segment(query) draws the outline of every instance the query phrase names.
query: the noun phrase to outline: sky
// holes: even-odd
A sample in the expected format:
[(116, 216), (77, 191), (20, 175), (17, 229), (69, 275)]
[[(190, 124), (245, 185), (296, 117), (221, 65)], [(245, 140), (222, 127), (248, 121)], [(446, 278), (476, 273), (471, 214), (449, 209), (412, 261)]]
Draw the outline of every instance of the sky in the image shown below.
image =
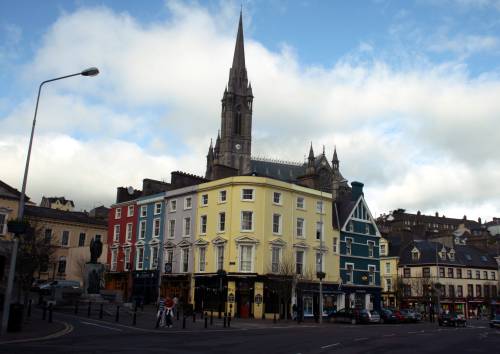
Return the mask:
[(77, 211), (114, 203), (117, 186), (141, 187), (143, 177), (169, 181), (171, 171), (179, 170), (204, 175), (209, 139), (215, 138), (220, 125), (220, 101), (227, 81), (233, 53), (239, 13), (243, 8), (246, 64), (254, 95), (252, 155), (301, 162), (305, 159), (311, 140), (317, 154), (324, 147), (330, 158), (336, 145), (342, 174), (349, 180), (365, 183), (365, 195), (374, 216), (399, 208), (452, 217), (489, 220), (500, 215), (500, 0), (413, 0), (315, 1), (311, 0), (175, 1), (20, 0), (0, 1), (0, 179), (20, 190), (38, 87), (43, 80), (74, 73), (95, 65), (101, 73), (93, 78), (79, 76), (47, 84), (42, 89), (26, 193), (37, 203), (44, 196), (62, 196), (75, 201)]

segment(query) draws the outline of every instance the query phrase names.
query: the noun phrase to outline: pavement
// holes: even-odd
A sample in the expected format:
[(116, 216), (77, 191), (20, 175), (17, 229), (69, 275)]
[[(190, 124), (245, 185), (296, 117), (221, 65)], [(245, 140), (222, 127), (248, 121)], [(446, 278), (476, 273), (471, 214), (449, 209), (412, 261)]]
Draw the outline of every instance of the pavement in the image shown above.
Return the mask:
[(186, 321), (186, 328), (182, 330), (182, 320), (174, 320), (174, 328), (154, 329), (154, 308), (146, 309), (138, 312), (136, 326), (132, 326), (130, 314), (125, 312), (121, 314), (119, 322), (115, 322), (113, 316), (103, 314), (103, 319), (99, 320), (99, 310), (92, 311), (90, 318), (82, 310), (77, 316), (71, 311), (54, 312), (54, 319), (70, 325), (75, 329), (62, 336), (48, 340), (0, 344), (0, 353), (70, 353), (74, 354), (87, 353), (204, 353), (245, 353), (273, 354), (359, 353), (492, 353), (497, 352), (500, 345), (500, 329), (489, 329), (487, 321), (470, 320), (466, 328), (440, 327), (434, 323), (367, 325), (357, 325), (325, 323), (321, 325), (312, 322), (298, 323), (290, 321), (279, 321), (275, 324), (270, 320), (233, 320), (230, 328), (224, 328), (222, 320), (214, 319), (214, 324), (205, 330), (204, 322), (197, 318), (196, 322)]

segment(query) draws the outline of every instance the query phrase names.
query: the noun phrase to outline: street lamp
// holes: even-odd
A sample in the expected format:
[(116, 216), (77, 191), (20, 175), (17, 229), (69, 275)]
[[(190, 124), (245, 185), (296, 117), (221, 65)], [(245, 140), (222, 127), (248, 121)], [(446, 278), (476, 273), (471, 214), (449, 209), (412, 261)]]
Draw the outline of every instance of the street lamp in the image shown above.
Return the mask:
[[(80, 72), (44, 81), (40, 84), (38, 92), (35, 110), (29, 144), (25, 168), (19, 207), (18, 219), (22, 221), (24, 216), (25, 202), (25, 195), (30, 158), (38, 108), (40, 95), (42, 86), (46, 83), (80, 75), (85, 76), (95, 76), (99, 74), (99, 70), (95, 67), (91, 67)], [(9, 317), (10, 307), (15, 270), (18, 245), (18, 240), (15, 236), (13, 246), (8, 278), (7, 287), (4, 299), (4, 306), (1, 330), (6, 332)]]

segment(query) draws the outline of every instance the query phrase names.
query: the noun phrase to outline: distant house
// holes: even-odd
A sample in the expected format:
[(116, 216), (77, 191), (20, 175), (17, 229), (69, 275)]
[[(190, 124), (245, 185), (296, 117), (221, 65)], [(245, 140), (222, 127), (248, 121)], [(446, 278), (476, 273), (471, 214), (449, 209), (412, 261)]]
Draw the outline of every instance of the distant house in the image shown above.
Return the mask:
[(61, 210), (64, 211), (73, 211), (74, 209), (74, 203), (72, 200), (68, 200), (64, 197), (47, 197), (43, 196), (40, 205), (42, 207)]

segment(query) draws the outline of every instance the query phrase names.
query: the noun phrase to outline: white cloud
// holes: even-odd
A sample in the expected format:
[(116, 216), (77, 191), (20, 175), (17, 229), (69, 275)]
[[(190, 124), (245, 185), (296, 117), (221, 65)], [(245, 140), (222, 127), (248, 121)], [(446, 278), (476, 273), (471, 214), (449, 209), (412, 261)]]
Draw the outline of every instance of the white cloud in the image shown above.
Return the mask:
[[(215, 138), (220, 122), (220, 100), (227, 81), (234, 45), (238, 8), (229, 8), (215, 15), (198, 6), (169, 1), (168, 6), (173, 16), (169, 21), (143, 25), (126, 13), (119, 14), (105, 8), (82, 9), (70, 14), (63, 14), (48, 31), (32, 62), (26, 66), (23, 77), (32, 81), (78, 71), (89, 66), (97, 66), (102, 70), (98, 77), (64, 80), (47, 87), (42, 102), (30, 176), (29, 193), (37, 200), (44, 194), (64, 194), (86, 209), (97, 202), (112, 203), (116, 186), (131, 185), (138, 187), (142, 178), (163, 178), (178, 169), (204, 174), (206, 150), (211, 136)], [(325, 143), (329, 157), (337, 144), (343, 174), (349, 179), (365, 182), (368, 199), (378, 213), (399, 207), (429, 210), (472, 210), (484, 216), (500, 215), (500, 191), (496, 190), (500, 167), (497, 151), (500, 131), (493, 129), (500, 115), (500, 79), (490, 74), (471, 79), (465, 66), (452, 62), (436, 66), (428, 64), (397, 68), (380, 59), (361, 61), (347, 55), (330, 68), (301, 66), (297, 58), (301, 54), (284, 44), (280, 52), (272, 52), (248, 35), (245, 39), (248, 74), (255, 92), (253, 154), (300, 161), (307, 152), (309, 141), (313, 141), (317, 153)], [(27, 142), (21, 138), (29, 129), (34, 104), (29, 97), (0, 120), (4, 128), (0, 134), (0, 158), (9, 168), (1, 177), (18, 187)], [(360, 51), (376, 52), (369, 42), (361, 42)]]

